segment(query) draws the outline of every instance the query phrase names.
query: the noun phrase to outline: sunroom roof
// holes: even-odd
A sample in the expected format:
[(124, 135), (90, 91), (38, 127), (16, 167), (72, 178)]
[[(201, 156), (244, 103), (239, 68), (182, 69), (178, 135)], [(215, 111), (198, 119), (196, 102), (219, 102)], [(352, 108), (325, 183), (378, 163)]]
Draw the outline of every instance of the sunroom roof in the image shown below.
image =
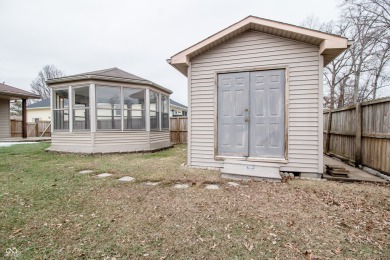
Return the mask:
[(153, 86), (171, 94), (172, 91), (157, 84), (153, 82), (140, 77), (122, 70), (117, 67), (101, 70), (78, 74), (57, 78), (50, 79), (46, 81), (48, 85), (52, 85), (62, 83), (74, 81), (79, 80), (94, 79), (99, 80), (119, 82), (130, 83), (140, 84)]

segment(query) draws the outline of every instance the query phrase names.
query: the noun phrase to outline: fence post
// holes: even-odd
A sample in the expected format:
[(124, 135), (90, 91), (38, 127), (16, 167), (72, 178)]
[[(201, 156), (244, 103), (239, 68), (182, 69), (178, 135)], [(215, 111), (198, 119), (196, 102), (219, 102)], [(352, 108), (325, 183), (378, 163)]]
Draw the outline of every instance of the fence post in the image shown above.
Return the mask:
[(178, 120), (177, 127), (178, 140), (178, 144), (181, 144), (181, 136), (180, 129), (181, 131), (180, 126), (180, 120), (181, 122), (180, 117), (177, 117), (177, 122)]
[(39, 137), (39, 124), (40, 123), (36, 122), (35, 127), (35, 136), (38, 137)]
[(358, 167), (361, 163), (361, 155), (362, 145), (361, 147), (362, 141), (362, 108), (361, 103), (356, 103), (355, 119), (356, 125), (355, 145), (355, 166)]
[(326, 155), (329, 151), (330, 144), (331, 132), (332, 113), (331, 109), (329, 109), (328, 118), (326, 137), (325, 146), (325, 153)]
[(27, 128), (27, 101), (26, 99), (22, 99), (22, 138), (26, 138), (28, 137)]

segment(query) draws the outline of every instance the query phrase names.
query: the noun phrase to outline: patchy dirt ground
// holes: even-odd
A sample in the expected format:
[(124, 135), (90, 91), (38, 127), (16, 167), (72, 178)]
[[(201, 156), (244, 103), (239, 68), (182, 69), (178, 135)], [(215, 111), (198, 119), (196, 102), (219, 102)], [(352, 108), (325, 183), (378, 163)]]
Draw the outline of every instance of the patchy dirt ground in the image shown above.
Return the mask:
[[(0, 256), (27, 258), (93, 258), (108, 259), (117, 258), (174, 259), (178, 258), (235, 259), (390, 259), (390, 191), (388, 186), (295, 180), (285, 183), (243, 182), (237, 187), (230, 187), (216, 172), (186, 169), (180, 165), (185, 162), (186, 146), (181, 146), (154, 154), (126, 154), (95, 156), (82, 156), (53, 154), (44, 152), (45, 144), (4, 148), (0, 149)], [(114, 177), (99, 180), (92, 175), (77, 175), (78, 170), (91, 169), (97, 173), (106, 172), (114, 173)], [(126, 175), (136, 177), (136, 182), (120, 183), (116, 179)], [(190, 183), (190, 189), (173, 189), (174, 183)], [(203, 187), (208, 183), (216, 183), (221, 187), (217, 190), (207, 190)], [(144, 181), (161, 181), (159, 186), (145, 186)]]

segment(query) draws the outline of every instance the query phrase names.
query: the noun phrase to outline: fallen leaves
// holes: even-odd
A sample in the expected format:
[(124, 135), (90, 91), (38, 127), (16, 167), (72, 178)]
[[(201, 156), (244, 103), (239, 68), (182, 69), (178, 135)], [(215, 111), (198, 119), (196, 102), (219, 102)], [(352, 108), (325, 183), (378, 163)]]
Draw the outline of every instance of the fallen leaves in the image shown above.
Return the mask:
[(253, 243), (249, 242), (244, 242), (244, 245), (246, 249), (250, 252), (252, 251), (254, 247)]

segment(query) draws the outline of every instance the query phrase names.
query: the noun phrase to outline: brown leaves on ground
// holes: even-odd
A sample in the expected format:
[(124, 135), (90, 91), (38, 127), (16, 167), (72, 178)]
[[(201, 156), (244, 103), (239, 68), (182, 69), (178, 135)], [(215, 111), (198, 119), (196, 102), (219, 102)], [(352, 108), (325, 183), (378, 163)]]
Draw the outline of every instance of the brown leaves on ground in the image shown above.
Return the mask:
[[(22, 258), (76, 258), (121, 259), (134, 258), (157, 259), (227, 259), (231, 258), (252, 259), (390, 259), (390, 191), (388, 186), (293, 180), (284, 183), (244, 182), (238, 187), (230, 187), (215, 172), (181, 167), (185, 154), (180, 147), (154, 154), (116, 155), (85, 157), (52, 155), (32, 150), (31, 157), (36, 154), (48, 161), (61, 159), (65, 170), (52, 163), (38, 163), (32, 159), (21, 165), (11, 156), (5, 158), (8, 167), (0, 175), (0, 257), (10, 248)], [(136, 178), (135, 182), (123, 184), (114, 178), (101, 180), (90, 176), (81, 176), (70, 172), (66, 165), (72, 165), (75, 171), (90, 168), (100, 172), (113, 172), (116, 178), (126, 174)], [(207, 183), (217, 183), (222, 187), (218, 190), (204, 190)], [(173, 189), (173, 183), (191, 183), (188, 189)], [(144, 186), (143, 181), (161, 181), (159, 186)], [(52, 187), (54, 178), (57, 185)]]

